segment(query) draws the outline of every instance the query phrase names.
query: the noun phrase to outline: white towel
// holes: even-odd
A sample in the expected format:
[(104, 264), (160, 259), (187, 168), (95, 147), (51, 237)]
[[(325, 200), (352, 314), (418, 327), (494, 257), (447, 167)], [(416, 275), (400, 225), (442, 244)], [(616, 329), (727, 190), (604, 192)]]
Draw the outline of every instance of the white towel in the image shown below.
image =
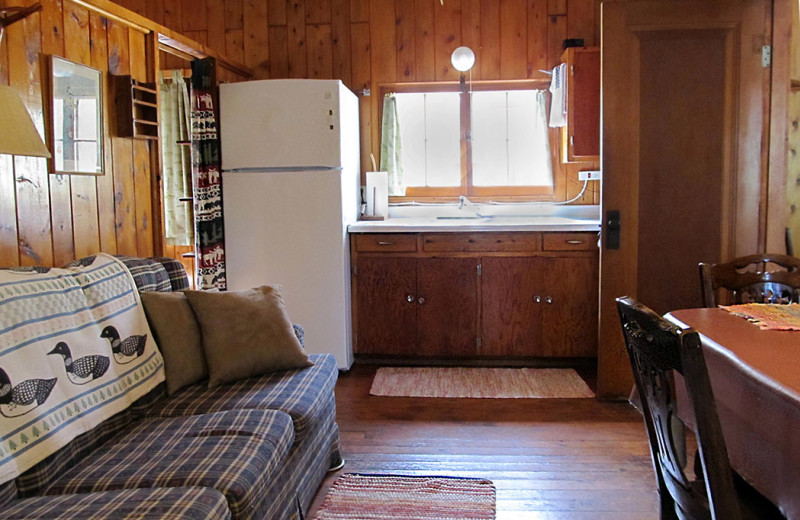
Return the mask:
[(563, 63), (553, 69), (550, 88), (551, 96), (551, 106), (549, 122), (549, 127), (562, 127), (566, 125), (566, 95), (567, 65)]

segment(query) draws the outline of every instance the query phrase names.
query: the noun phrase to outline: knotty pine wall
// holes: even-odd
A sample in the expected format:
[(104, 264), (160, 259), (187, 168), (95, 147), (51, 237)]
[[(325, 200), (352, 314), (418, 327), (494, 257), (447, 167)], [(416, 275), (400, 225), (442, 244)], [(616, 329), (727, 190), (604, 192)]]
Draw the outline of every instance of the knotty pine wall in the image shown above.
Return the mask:
[[(152, 200), (156, 180), (158, 151), (153, 141), (115, 137), (112, 93), (105, 91), (104, 176), (50, 175), (46, 159), (0, 155), (0, 266), (27, 265), (61, 265), (74, 259), (103, 251), (114, 254), (149, 256), (158, 253), (181, 257), (176, 248), (160, 247), (161, 240), (158, 199)], [(0, 82), (15, 87), (41, 131), (44, 126), (43, 106), (46, 88), (43, 69), (49, 55), (55, 55), (102, 70), (106, 79), (109, 74), (130, 75), (141, 81), (152, 80), (158, 61), (153, 32), (171, 32), (107, 0), (89, 0), (97, 9), (88, 9), (70, 0), (41, 0), (43, 10), (7, 28), (0, 46)], [(243, 79), (238, 72), (223, 67), (218, 74), (223, 80), (234, 81)], [(30, 5), (33, 0), (0, 0), (0, 6)], [(210, 53), (198, 46), (201, 56)]]
[(788, 211), (787, 226), (789, 228), (795, 256), (800, 255), (800, 9), (797, 2), (791, 2), (792, 21), (791, 34), (792, 38), (791, 51), (792, 52), (790, 73), (792, 82), (788, 108), (789, 113), (788, 136), (787, 180), (786, 190)]
[[(0, 155), (0, 265), (61, 265), (76, 258), (104, 251), (121, 254), (145, 256), (153, 254), (150, 147), (147, 141), (110, 137), (109, 113), (105, 112), (105, 176), (49, 175), (46, 159)], [(0, 81), (17, 89), (41, 130), (43, 126), (43, 62), (52, 54), (99, 69), (108, 74), (131, 74), (134, 78), (146, 80), (145, 34), (104, 18), (68, 0), (42, 0), (43, 10), (7, 28), (0, 50)], [(32, 2), (7, 1), (5, 6), (26, 5)]]
[[(255, 79), (278, 78), (338, 78), (361, 97), (362, 170), (370, 169), (369, 152), (378, 156), (379, 101), (377, 94), (380, 83), (457, 80), (459, 76), (449, 62), (453, 48), (466, 44), (476, 52), (476, 63), (471, 75), (474, 80), (544, 78), (538, 69), (550, 69), (559, 63), (564, 38), (582, 38), (587, 46), (599, 45), (599, 0), (116, 0), (119, 4), (223, 53), (253, 69)], [(582, 184), (576, 178), (579, 169), (596, 169), (600, 165), (588, 163), (563, 166), (555, 164), (561, 201), (577, 195)], [(599, 204), (599, 185), (593, 182), (579, 203)], [(553, 131), (552, 146), (558, 148), (558, 135)], [(371, 97), (360, 94), (366, 89), (372, 90)]]

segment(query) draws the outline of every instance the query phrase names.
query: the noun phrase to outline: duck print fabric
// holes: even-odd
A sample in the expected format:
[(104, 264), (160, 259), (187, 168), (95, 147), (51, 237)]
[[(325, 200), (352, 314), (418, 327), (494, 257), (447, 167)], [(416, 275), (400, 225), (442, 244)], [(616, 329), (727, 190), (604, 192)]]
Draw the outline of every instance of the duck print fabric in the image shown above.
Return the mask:
[(150, 332), (132, 276), (120, 261), (108, 255), (98, 254), (90, 265), (42, 271), (29, 270), (0, 270), (0, 482), (11, 480), (72, 440), (128, 406), (164, 380), (163, 361)]

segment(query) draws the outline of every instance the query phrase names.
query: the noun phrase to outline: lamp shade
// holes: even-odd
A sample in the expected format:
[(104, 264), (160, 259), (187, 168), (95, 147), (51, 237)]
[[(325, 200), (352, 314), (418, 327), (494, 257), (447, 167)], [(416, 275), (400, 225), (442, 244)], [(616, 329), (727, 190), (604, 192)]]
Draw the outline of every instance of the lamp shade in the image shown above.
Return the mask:
[(451, 63), (455, 69), (461, 72), (465, 72), (471, 69), (475, 62), (475, 53), (468, 47), (463, 46), (455, 49), (451, 55)]
[(51, 158), (50, 154), (25, 107), (16, 91), (8, 86), (0, 85), (0, 154), (6, 154), (32, 156)]

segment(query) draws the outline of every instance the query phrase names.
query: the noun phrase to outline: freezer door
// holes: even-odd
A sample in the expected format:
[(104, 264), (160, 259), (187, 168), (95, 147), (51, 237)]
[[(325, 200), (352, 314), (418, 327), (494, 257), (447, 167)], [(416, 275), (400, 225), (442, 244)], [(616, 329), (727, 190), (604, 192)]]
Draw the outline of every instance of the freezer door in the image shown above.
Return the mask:
[(340, 89), (344, 87), (339, 80), (261, 80), (220, 85), (220, 128), (222, 163), (223, 170), (262, 168), (292, 168), (341, 167)]

